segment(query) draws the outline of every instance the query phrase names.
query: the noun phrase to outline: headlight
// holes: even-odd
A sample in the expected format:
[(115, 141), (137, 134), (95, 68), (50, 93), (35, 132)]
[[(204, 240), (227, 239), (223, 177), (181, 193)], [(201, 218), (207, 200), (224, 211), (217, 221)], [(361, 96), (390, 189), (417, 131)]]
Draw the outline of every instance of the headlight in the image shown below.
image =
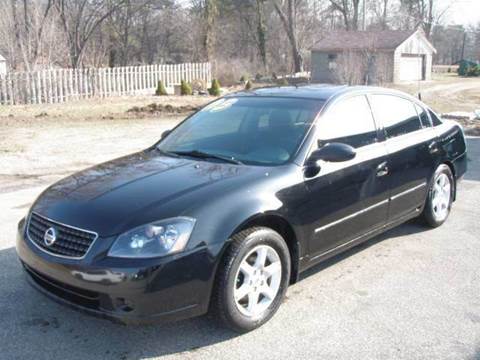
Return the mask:
[(119, 236), (114, 243), (107, 255), (114, 257), (133, 258), (146, 258), (159, 257), (183, 251), (190, 237), (195, 223), (195, 219), (184, 217), (177, 217), (163, 220), (141, 226), (133, 229)]

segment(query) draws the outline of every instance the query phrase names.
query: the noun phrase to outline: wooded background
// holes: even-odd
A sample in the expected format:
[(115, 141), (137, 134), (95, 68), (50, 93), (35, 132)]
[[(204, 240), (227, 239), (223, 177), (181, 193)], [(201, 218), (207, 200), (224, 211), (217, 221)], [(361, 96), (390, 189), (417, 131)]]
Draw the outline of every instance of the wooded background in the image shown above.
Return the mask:
[(309, 68), (309, 50), (328, 31), (340, 29), (352, 30), (363, 29), (414, 29), (421, 26), (438, 51), (433, 62), (437, 64), (452, 64), (463, 58), (478, 60), (480, 56), (480, 26), (446, 26), (448, 18), (448, 3), (434, 0), (57, 0), (4, 0), (0, 20), (0, 53), (7, 58), (11, 71), (30, 71), (55, 68), (105, 67), (200, 62), (212, 62), (215, 74), (223, 84), (234, 83), (243, 75), (250, 76), (293, 73)]

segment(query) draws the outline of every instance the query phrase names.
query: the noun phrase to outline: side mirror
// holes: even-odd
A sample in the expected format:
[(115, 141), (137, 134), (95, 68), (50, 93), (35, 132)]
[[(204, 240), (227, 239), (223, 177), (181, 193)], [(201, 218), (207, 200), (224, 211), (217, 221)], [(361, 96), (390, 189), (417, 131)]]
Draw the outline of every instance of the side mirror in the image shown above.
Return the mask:
[(161, 134), (161, 139), (163, 139), (170, 134), (171, 130), (170, 129), (165, 131)]
[(320, 166), (316, 163), (320, 160), (330, 162), (340, 162), (347, 161), (353, 159), (356, 155), (356, 150), (352, 146), (345, 144), (332, 142), (334, 143), (328, 143), (322, 147), (312, 152), (306, 162), (305, 175), (308, 177), (312, 177), (316, 175), (320, 170)]
[(320, 160), (331, 162), (342, 162), (347, 161), (353, 159), (356, 155), (356, 150), (351, 146), (343, 143), (339, 143), (331, 142), (333, 143), (328, 143), (322, 147), (312, 152), (312, 153), (307, 161), (309, 163), (315, 163)]

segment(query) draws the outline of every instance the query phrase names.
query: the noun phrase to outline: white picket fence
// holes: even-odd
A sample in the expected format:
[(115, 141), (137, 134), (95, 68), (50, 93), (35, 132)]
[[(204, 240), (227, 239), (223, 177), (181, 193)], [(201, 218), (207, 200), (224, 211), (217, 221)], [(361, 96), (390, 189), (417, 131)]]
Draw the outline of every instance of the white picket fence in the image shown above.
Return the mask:
[(180, 84), (182, 79), (188, 82), (199, 81), (208, 86), (212, 79), (210, 63), (186, 63), (186, 64), (134, 66), (107, 68), (70, 69), (53, 69), (28, 72), (11, 72), (0, 76), (0, 104), (6, 105), (27, 104), (58, 103), (87, 98), (145, 94), (150, 94), (155, 91), (158, 81), (162, 80), (168, 91), (173, 93), (173, 87)]

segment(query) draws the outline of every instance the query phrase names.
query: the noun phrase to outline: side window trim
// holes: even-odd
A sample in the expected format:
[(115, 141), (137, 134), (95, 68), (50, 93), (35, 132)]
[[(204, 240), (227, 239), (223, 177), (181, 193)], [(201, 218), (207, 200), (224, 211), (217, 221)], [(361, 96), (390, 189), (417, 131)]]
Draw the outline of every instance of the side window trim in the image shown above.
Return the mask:
[(370, 110), (374, 123), (376, 130), (377, 136), (376, 143), (378, 143), (386, 141), (386, 136), (383, 124), (379, 119), (378, 120), (372, 106), (371, 93), (366, 93), (365, 96), (367, 100)]
[[(427, 109), (422, 105), (418, 103), (415, 103), (414, 102), (416, 111), (423, 129), (427, 128), (431, 128), (433, 127), (433, 123), (430, 115)], [(421, 115), (422, 114), (417, 111), (420, 109), (424, 111), (427, 116), (428, 122), (428, 126), (425, 127), (422, 121)]]
[[(431, 109), (430, 108), (426, 108), (428, 114), (430, 118), (432, 125), (432, 127), (438, 126), (438, 125), (442, 124), (441, 118)], [(434, 118), (435, 116), (435, 120)]]

